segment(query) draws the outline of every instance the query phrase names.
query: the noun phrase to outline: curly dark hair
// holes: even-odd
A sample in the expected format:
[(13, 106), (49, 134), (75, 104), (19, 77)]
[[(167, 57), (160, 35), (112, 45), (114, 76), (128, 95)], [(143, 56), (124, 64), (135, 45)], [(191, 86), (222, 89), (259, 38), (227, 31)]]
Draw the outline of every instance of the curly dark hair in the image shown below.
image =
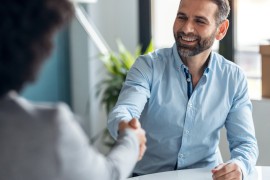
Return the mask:
[(0, 7), (0, 97), (11, 90), (20, 91), (23, 87), (25, 83), (35, 80), (38, 71), (45, 58), (50, 54), (53, 46), (53, 37), (56, 31), (58, 30), (72, 18), (74, 13), (74, 9), (72, 3), (67, 0), (2, 0)]

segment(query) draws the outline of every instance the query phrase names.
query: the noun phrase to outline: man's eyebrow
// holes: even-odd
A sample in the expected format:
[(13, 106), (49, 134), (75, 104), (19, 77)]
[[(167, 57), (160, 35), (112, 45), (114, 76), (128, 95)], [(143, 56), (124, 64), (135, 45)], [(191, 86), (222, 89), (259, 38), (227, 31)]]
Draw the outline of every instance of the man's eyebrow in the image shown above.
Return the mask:
[(177, 15), (177, 16), (182, 15), (182, 16), (186, 16), (186, 14), (182, 12), (178, 12)]
[(201, 16), (195, 16), (196, 19), (198, 19), (208, 22), (210, 21), (205, 17)]
[(200, 19), (207, 21), (209, 20), (205, 17), (203, 16), (195, 16), (195, 18)]
[[(206, 17), (197, 15), (196, 17), (195, 15), (195, 19), (198, 19), (203, 21), (209, 23), (209, 21)], [(186, 14), (182, 12), (178, 12), (177, 15), (178, 16), (188, 16)]]

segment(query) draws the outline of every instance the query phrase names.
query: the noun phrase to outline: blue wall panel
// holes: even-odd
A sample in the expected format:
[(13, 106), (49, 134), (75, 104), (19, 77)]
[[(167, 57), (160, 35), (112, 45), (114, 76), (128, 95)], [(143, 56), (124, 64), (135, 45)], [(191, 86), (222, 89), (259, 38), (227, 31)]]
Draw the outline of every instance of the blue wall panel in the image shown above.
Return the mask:
[(36, 81), (32, 84), (27, 85), (22, 94), (25, 97), (30, 100), (35, 101), (56, 102), (61, 101), (65, 102), (70, 105), (71, 104), (70, 99), (71, 101), (70, 94), (70, 75), (69, 52), (68, 30), (63, 30), (56, 36), (55, 41), (55, 46), (53, 52), (42, 68)]

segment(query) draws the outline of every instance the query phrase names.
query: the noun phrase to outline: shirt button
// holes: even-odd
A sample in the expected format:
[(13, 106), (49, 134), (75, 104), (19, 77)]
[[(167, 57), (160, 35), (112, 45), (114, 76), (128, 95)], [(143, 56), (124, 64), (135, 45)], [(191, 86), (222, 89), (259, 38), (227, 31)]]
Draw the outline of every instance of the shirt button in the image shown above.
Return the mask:
[(182, 159), (184, 157), (183, 153), (182, 155), (181, 153), (179, 157)]
[(189, 134), (189, 130), (186, 130), (186, 134)]
[(189, 107), (192, 108), (193, 104), (192, 106), (192, 103), (189, 103)]
[(187, 82), (191, 82), (191, 79), (189, 78), (187, 78)]
[(204, 79), (206, 78), (202, 79), (202, 84), (206, 83), (206, 79)]

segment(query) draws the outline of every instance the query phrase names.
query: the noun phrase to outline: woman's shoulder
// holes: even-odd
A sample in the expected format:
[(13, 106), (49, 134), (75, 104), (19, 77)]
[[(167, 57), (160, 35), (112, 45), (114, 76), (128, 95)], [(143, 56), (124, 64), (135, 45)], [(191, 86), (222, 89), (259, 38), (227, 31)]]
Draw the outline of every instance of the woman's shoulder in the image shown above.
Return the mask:
[(3, 99), (2, 97), (0, 102), (1, 106), (0, 111), (4, 119), (13, 119), (11, 120), (16, 121), (20, 120), (21, 123), (32, 123), (43, 122), (43, 124), (50, 123), (60, 123), (56, 121), (62, 121), (63, 119), (67, 120), (72, 118), (74, 116), (67, 104), (61, 102), (57, 103), (42, 102), (35, 102), (28, 100), (25, 98), (13, 92), (9, 92)]
[(23, 137), (32, 134), (33, 136), (37, 135), (40, 139), (44, 138), (46, 139), (52, 137), (57, 139), (62, 138), (63, 135), (67, 134), (71, 134), (77, 137), (84, 138), (85, 135), (78, 122), (78, 117), (72, 112), (67, 104), (61, 102), (57, 103), (47, 103), (33, 102), (26, 99), (25, 98), (15, 94), (11, 94), (6, 97), (1, 99), (0, 102), (1, 107), (0, 110), (0, 115), (1, 123), (0, 121), (1, 128), (10, 129), (9, 134), (12, 132), (22, 132)]

